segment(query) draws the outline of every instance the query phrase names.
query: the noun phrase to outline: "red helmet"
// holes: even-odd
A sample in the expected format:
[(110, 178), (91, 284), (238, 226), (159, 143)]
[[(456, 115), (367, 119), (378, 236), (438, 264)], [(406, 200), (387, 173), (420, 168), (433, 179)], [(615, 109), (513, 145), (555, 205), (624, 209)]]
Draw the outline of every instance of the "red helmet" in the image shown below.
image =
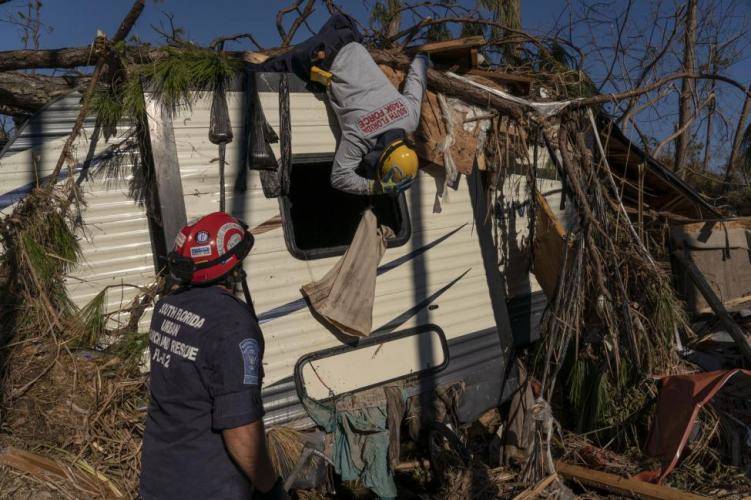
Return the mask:
[(246, 257), (253, 245), (254, 239), (244, 223), (224, 212), (216, 212), (205, 216), (184, 227), (176, 236), (174, 249), (168, 256), (169, 267), (172, 275), (183, 283), (198, 284), (208, 284), (218, 281), (228, 273)]

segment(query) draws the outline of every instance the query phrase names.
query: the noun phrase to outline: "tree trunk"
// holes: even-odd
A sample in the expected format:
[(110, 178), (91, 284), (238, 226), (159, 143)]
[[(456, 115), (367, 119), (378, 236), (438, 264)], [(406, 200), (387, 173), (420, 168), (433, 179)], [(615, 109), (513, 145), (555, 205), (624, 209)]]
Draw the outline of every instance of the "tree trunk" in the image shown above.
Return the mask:
[[(713, 98), (712, 102), (708, 105), (706, 127), (706, 133), (703, 164), (703, 170), (708, 172), (712, 156), (712, 143), (711, 145), (712, 134), (713, 118), (716, 106), (716, 99)], [(714, 93), (715, 81), (712, 81), (711, 88), (712, 86), (711, 92)]]
[[(711, 163), (712, 152), (711, 147), (713, 118), (716, 108), (716, 97), (715, 93), (716, 87), (716, 80), (712, 80), (710, 83), (710, 96), (712, 100), (708, 105), (707, 113), (705, 146), (704, 151), (703, 170), (708, 172), (710, 161)], [(717, 73), (717, 55), (716, 44), (712, 44), (710, 51), (710, 66), (712, 73)]]
[(399, 32), (401, 25), (401, 14), (400, 10), (402, 6), (400, 0), (389, 0), (389, 10), (392, 16), (388, 24), (387, 31), (387, 37), (391, 37)]
[(53, 99), (67, 94), (85, 83), (88, 78), (74, 78), (54, 77), (16, 72), (0, 72), (0, 113), (17, 118), (24, 118), (36, 112)]
[[(498, 4), (497, 10), (498, 16), (498, 21), (502, 23), (509, 28), (514, 29), (521, 29), (521, 7), (520, 0), (495, 0)], [(503, 46), (502, 50), (505, 60), (509, 63), (514, 63), (518, 61), (522, 44), (516, 43), (508, 43)]]
[[(743, 141), (745, 126), (748, 116), (751, 111), (751, 97), (746, 94), (734, 136), (732, 147), (725, 173), (723, 189), (723, 193), (727, 193), (730, 189), (733, 173), (737, 163), (741, 145)], [(751, 91), (751, 84), (749, 84), (749, 91)]]
[[(696, 21), (697, 0), (689, 0), (688, 5), (684, 37), (683, 71), (687, 73), (695, 73), (695, 65)], [(692, 79), (684, 78), (682, 83), (682, 87), (679, 102), (679, 121), (677, 126), (677, 130), (682, 129), (691, 118), (691, 102), (694, 92), (695, 85)], [(691, 135), (690, 130), (686, 130), (676, 138), (674, 164), (673, 169), (676, 174), (681, 176), (686, 165)]]

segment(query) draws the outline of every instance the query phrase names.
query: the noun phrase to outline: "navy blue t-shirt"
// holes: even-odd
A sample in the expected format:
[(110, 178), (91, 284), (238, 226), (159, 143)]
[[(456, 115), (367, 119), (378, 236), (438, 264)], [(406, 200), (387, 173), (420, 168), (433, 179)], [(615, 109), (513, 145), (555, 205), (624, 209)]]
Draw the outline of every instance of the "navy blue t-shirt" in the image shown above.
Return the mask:
[(263, 375), (262, 362), (264, 346), (261, 332), (245, 304), (223, 288), (213, 286), (202, 288), (193, 288), (168, 295), (156, 304), (150, 329), (150, 384), (151, 400), (144, 432), (140, 492), (144, 499), (238, 499), (251, 497), (250, 481), (234, 463), (226, 450), (221, 433), (225, 429), (242, 426), (262, 418), (264, 414), (260, 392)]

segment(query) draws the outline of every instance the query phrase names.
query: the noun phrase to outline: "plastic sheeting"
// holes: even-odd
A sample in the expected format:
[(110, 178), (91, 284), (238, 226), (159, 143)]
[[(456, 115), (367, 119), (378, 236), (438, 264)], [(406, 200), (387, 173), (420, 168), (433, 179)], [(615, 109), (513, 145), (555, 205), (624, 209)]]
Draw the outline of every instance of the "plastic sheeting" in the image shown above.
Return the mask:
[(581, 99), (576, 99), (565, 101), (541, 102), (534, 102), (509, 94), (498, 89), (492, 88), (451, 72), (446, 72), (446, 75), (453, 78), (469, 84), (507, 100), (521, 105), (534, 110), (543, 117), (549, 117), (560, 113), (565, 107)]

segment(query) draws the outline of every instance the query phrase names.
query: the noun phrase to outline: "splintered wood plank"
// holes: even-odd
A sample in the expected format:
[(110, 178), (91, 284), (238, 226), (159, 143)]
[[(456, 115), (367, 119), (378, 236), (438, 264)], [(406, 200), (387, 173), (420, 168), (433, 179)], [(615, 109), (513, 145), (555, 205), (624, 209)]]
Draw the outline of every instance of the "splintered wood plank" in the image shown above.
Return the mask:
[(408, 47), (405, 51), (409, 54), (413, 54), (419, 52), (430, 54), (431, 59), (434, 64), (442, 66), (452, 66), (457, 65), (466, 68), (472, 68), (477, 66), (478, 58), (478, 47), (483, 46), (486, 42), (483, 36), (474, 36), (457, 39), (430, 43), (419, 46)]
[(486, 41), (483, 36), (473, 36), (450, 40), (436, 42), (432, 42), (418, 46), (407, 47), (407, 53), (418, 52), (433, 54), (451, 51), (469, 49), (484, 45)]
[(558, 474), (567, 478), (578, 481), (585, 485), (623, 495), (634, 495), (640, 498), (654, 500), (698, 500), (708, 498), (667, 486), (650, 483), (635, 479), (626, 478), (613, 474), (594, 470), (556, 460), (555, 465)]

